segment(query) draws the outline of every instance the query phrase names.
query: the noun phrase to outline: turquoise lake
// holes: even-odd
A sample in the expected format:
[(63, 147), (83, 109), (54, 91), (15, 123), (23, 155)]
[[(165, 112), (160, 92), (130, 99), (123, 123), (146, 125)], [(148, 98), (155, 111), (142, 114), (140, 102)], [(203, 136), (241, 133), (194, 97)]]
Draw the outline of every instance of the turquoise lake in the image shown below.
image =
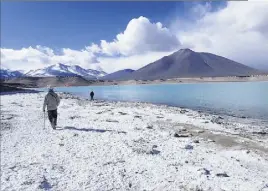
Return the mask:
[(64, 87), (59, 87), (55, 88), (55, 92), (67, 92), (87, 98), (89, 98), (90, 91), (93, 90), (95, 94), (95, 99), (116, 101), (147, 102), (157, 104), (163, 104), (173, 106), (183, 107), (195, 110), (198, 110), (211, 113), (238, 117), (259, 119), (264, 120), (268, 120), (268, 82), (226, 82), (222, 83), (209, 83), (187, 84), (168, 84), (146, 85), (130, 85), (112, 86)]

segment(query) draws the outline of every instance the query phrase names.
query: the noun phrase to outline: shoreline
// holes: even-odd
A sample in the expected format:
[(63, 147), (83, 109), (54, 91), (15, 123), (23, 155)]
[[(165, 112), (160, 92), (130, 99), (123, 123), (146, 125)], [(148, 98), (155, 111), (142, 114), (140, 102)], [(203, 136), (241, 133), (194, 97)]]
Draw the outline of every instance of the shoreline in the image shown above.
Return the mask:
[[(268, 82), (268, 75), (259, 75), (261, 76), (241, 77), (207, 77), (179, 78), (170, 79), (148, 80), (103, 80), (99, 79), (95, 80), (90, 80), (86, 81), (85, 79), (80, 77), (82, 79), (76, 81), (72, 81), (72, 78), (66, 77), (46, 77), (35, 79), (35, 77), (27, 77), (27, 80), (25, 81), (21, 78), (10, 80), (3, 83), (4, 84), (17, 87), (18, 86), (26, 88), (43, 88), (47, 86), (47, 85), (51, 85), (59, 87), (63, 87), (86, 86), (101, 86), (136, 85), (148, 85), (171, 84), (187, 84), (210, 83), (219, 83), (254, 82)], [(61, 79), (59, 82), (57, 78)], [(46, 80), (49, 78), (51, 80)], [(68, 84), (68, 86), (65, 85)]]
[(94, 82), (89, 85), (90, 86), (100, 86), (121, 85), (149, 85), (170, 84), (188, 84), (209, 83), (224, 83), (245, 82), (268, 82), (268, 76), (264, 75), (260, 75), (262, 76), (242, 77), (206, 77), (200, 78), (196, 77), (192, 78), (179, 78), (160, 80), (125, 80), (119, 81), (115, 80), (100, 82)]
[(1, 83), (0, 86), (0, 95), (8, 95), (22, 93), (39, 93), (40, 91), (29, 89), (15, 87), (4, 85)]
[[(247, 124), (251, 124), (255, 126), (254, 124), (257, 120), (260, 124), (261, 123), (268, 125), (268, 119), (257, 117), (242, 115), (239, 116), (234, 114), (229, 114), (225, 112), (214, 111), (210, 109), (206, 108), (196, 107), (197, 108), (191, 107), (193, 108), (190, 107), (175, 105), (164, 103), (155, 103), (143, 101), (137, 101), (123, 100), (119, 100), (99, 99), (95, 99), (95, 101), (101, 101), (111, 103), (131, 103), (148, 104), (157, 106), (161, 107), (161, 106), (173, 108), (177, 108), (194, 112), (201, 113), (205, 116), (211, 116), (218, 117), (222, 118), (222, 117), (231, 119), (235, 120), (237, 119), (241, 121), (242, 119), (242, 123), (246, 123), (247, 120)], [(84, 95), (76, 95), (75, 93), (65, 92), (58, 91), (58, 93), (64, 94), (76, 97), (76, 99), (84, 99), (90, 101), (90, 98)]]
[[(237, 116), (234, 114), (221, 113), (214, 111), (208, 111), (208, 109), (200, 108), (191, 108), (183, 106), (178, 106), (170, 104), (162, 103), (155, 103), (143, 101), (136, 101), (122, 100), (96, 99), (94, 100), (97, 101), (111, 103), (132, 103), (145, 104), (149, 104), (161, 107), (162, 106), (166, 107), (183, 109), (195, 112), (201, 113), (205, 115), (216, 116), (225, 116), (230, 118), (245, 119), (263, 121), (268, 122), (268, 120), (261, 118), (256, 118), (245, 116)], [(77, 95), (67, 92), (59, 92), (61, 91), (57, 92), (57, 93), (70, 95), (75, 97), (78, 99), (84, 99), (90, 101), (90, 98), (87, 98), (87, 96), (79, 95), (81, 96)]]
[(52, 130), (47, 119), (45, 128), (42, 110), (42, 105), (45, 93), (29, 94), (1, 95), (1, 137), (2, 141), (1, 152), (1, 169), (2, 173), (1, 182), (2, 188), (6, 190), (35, 190), (42, 189), (45, 182), (53, 190), (110, 190), (116, 188), (120, 190), (175, 190), (179, 188), (183, 190), (251, 190), (259, 190), (266, 188), (268, 177), (268, 134), (261, 134), (265, 129), (257, 129), (241, 124), (230, 124), (223, 119), (188, 109), (169, 106), (135, 102), (121, 102), (100, 100), (91, 102), (68, 93), (59, 93), (62, 99), (58, 111), (58, 130)]
[[(205, 119), (205, 123), (210, 122), (217, 125), (230, 125), (229, 122), (229, 118), (242, 119), (246, 119), (253, 120), (261, 121), (264, 119), (248, 118), (224, 114), (220, 114), (215, 112), (211, 112), (203, 110), (184, 107), (178, 106), (176, 106), (160, 103), (143, 102), (137, 101), (131, 101), (109, 100), (105, 100), (99, 99), (101, 100), (94, 100), (93, 102), (99, 103), (110, 104), (120, 104), (125, 105), (123, 104), (137, 105), (152, 106), (150, 107), (169, 109), (174, 110), (178, 110), (180, 114), (184, 114), (185, 115), (189, 114), (190, 116), (201, 117), (204, 121)], [(61, 96), (65, 97), (66, 96), (79, 101), (91, 102), (89, 98), (86, 98), (82, 96), (71, 94), (73, 93), (65, 92), (58, 92)], [(259, 131), (261, 135), (262, 132), (267, 132), (264, 134), (268, 136), (268, 129), (265, 131), (266, 126), (262, 126), (262, 130), (261, 128)], [(256, 132), (252, 133), (249, 133), (250, 135), (255, 134), (259, 134)], [(252, 124), (248, 124), (242, 123), (243, 125), (250, 125)], [(260, 124), (256, 125), (252, 127), (260, 126)], [(233, 133), (237, 135), (237, 132)], [(238, 122), (237, 122), (238, 124), (242, 124)], [(268, 139), (267, 142), (268, 144)]]

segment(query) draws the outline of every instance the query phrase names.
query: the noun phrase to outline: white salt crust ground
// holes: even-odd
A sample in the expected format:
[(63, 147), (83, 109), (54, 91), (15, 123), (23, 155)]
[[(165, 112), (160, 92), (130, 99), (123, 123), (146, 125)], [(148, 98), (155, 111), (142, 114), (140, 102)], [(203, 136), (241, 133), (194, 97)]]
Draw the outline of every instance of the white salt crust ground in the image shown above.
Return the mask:
[[(183, 110), (179, 108), (140, 103), (105, 102), (100, 101), (92, 102), (84, 100), (65, 94), (61, 94), (62, 99), (59, 109), (58, 130), (52, 130), (47, 119), (45, 128), (42, 108), (44, 93), (37, 94), (18, 94), (1, 96), (1, 190), (30, 190), (68, 190), (72, 191), (91, 190), (153, 190), (157, 191), (174, 190), (199, 190), (227, 191), (231, 190), (248, 191), (268, 191), (268, 158), (267, 129), (262, 129), (263, 135), (251, 135), (252, 129), (246, 127), (241, 124), (211, 123), (213, 117), (189, 110)], [(187, 137), (174, 137), (175, 133), (186, 136)], [(188, 149), (184, 148), (188, 145)]]

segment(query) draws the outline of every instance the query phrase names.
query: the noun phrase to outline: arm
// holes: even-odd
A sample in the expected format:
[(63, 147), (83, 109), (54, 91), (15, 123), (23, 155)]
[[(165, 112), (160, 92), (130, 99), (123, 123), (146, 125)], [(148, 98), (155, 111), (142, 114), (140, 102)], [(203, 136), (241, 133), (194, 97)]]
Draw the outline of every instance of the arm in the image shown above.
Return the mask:
[(57, 106), (59, 106), (60, 102), (60, 98), (57, 94), (57, 99), (56, 97), (57, 101)]

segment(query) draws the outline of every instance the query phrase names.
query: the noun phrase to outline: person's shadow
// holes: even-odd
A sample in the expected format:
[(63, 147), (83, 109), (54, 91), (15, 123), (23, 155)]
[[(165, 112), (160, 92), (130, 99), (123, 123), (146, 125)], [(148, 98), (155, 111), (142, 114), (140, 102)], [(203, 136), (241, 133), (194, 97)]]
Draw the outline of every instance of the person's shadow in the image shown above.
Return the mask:
[(70, 126), (66, 126), (62, 128), (58, 128), (55, 130), (72, 130), (79, 131), (88, 132), (92, 132), (103, 133), (108, 132), (121, 133), (126, 134), (126, 132), (124, 131), (106, 130), (102, 129), (84, 128), (78, 128)]

